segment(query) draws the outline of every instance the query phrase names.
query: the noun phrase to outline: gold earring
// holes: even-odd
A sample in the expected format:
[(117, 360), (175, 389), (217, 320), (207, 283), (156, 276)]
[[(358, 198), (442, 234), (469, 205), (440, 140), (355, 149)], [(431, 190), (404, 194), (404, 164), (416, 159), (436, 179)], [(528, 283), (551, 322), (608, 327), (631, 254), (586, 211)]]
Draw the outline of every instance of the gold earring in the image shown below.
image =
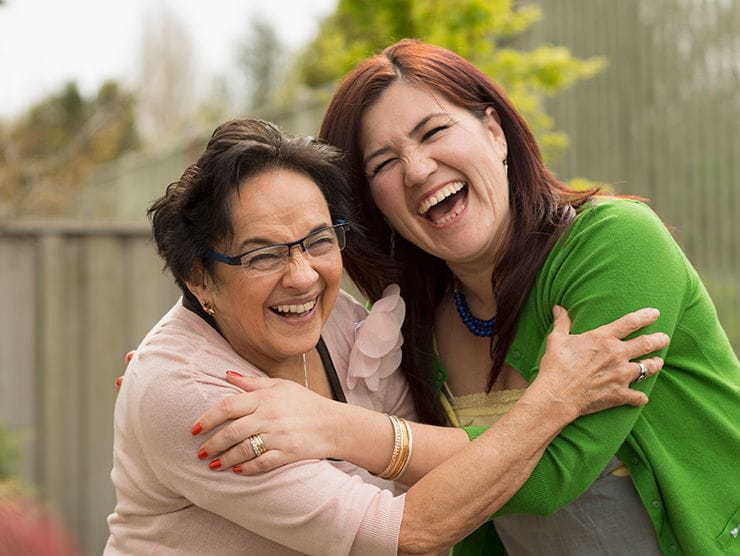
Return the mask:
[(215, 311), (209, 302), (205, 300), (201, 300), (201, 304), (204, 311), (209, 315), (214, 315)]

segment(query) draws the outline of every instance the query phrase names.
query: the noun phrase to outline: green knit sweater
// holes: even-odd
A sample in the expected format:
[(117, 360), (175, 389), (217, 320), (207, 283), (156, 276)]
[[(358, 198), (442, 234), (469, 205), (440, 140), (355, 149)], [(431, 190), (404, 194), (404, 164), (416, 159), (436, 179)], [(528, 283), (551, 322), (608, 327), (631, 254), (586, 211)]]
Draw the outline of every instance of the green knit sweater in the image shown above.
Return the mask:
[[(658, 307), (662, 313), (658, 321), (644, 331), (663, 331), (671, 337), (670, 347), (659, 354), (666, 360), (662, 373), (636, 386), (651, 397), (644, 408), (620, 407), (580, 418), (564, 429), (550, 445), (528, 480), (498, 514), (551, 514), (584, 493), (615, 453), (627, 465), (637, 490), (654, 525), (661, 548), (666, 554), (740, 554), (740, 480), (740, 365), (716, 316), (716, 311), (698, 275), (656, 215), (642, 202), (618, 199), (601, 199), (583, 207), (566, 235), (555, 245), (538, 275), (519, 320), (517, 333), (506, 360), (528, 380), (534, 380), (552, 322), (551, 309), (556, 303), (568, 309), (573, 322), (572, 333), (588, 331), (641, 307)], [(491, 554), (502, 551), (493, 527), (489, 522), (455, 547), (454, 555)], [(486, 429), (474, 427), (466, 429), (472, 440)]]

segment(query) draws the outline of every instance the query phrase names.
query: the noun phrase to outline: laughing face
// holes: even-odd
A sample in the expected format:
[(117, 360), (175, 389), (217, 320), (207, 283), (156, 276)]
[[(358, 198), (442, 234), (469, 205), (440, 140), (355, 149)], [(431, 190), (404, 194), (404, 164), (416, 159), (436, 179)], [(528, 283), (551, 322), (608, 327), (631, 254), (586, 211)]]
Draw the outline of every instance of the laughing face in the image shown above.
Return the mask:
[[(260, 276), (247, 276), (242, 267), (215, 263), (213, 280), (197, 296), (210, 301), (215, 311), (214, 318), (225, 338), (242, 357), (264, 369), (312, 349), (318, 341), (322, 327), (328, 318), (338, 293), (342, 269), (339, 249), (318, 257), (310, 257), (297, 246), (292, 249), (289, 261), (284, 268)], [(318, 186), (307, 176), (287, 169), (277, 169), (263, 172), (245, 181), (230, 197), (230, 213), (234, 233), (231, 242), (217, 247), (224, 253), (235, 255), (270, 245), (288, 243), (303, 238), (313, 232), (332, 225), (328, 206)]]
[(504, 161), (507, 155), (506, 140), (492, 107), (480, 118), (429, 89), (401, 81), (392, 84), (363, 116), (360, 143), (364, 161), (364, 168), (375, 203), (396, 231), (422, 249), (454, 265), (491, 265), (502, 242), (502, 236), (509, 219), (509, 190)]

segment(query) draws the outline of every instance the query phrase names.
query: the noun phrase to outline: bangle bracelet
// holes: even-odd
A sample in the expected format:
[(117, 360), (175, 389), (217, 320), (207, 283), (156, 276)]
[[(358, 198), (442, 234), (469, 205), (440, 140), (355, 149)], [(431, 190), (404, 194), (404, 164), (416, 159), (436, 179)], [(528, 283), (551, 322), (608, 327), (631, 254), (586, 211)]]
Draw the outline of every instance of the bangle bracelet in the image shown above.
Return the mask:
[(394, 433), (394, 448), (389, 462), (387, 466), (379, 476), (385, 479), (394, 480), (400, 476), (406, 469), (410, 459), (412, 447), (412, 435), (410, 426), (406, 420), (392, 415), (387, 415), (392, 425)]
[(401, 421), (406, 431), (407, 435), (407, 453), (402, 465), (394, 479), (401, 476), (407, 468), (411, 458), (413, 447), (413, 437), (411, 428), (409, 424), (405, 419), (399, 418)]

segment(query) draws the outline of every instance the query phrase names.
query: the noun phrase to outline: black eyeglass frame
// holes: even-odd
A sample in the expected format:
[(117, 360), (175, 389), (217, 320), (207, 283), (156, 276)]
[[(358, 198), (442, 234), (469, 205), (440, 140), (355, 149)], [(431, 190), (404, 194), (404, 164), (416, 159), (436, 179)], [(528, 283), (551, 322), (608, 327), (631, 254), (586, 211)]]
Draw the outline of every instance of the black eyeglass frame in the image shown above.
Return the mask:
[(307, 249), (304, 244), (305, 240), (318, 233), (331, 229), (342, 229), (345, 234), (351, 229), (349, 222), (342, 220), (337, 220), (335, 224), (315, 231), (300, 239), (292, 242), (281, 244), (277, 244), (260, 247), (246, 252), (236, 256), (231, 256), (208, 249), (204, 250), (204, 256), (213, 260), (233, 266), (242, 266), (242, 258), (247, 255), (267, 248), (282, 247), (287, 247), (290, 254), (293, 247), (299, 245), (303, 253), (307, 253)]

